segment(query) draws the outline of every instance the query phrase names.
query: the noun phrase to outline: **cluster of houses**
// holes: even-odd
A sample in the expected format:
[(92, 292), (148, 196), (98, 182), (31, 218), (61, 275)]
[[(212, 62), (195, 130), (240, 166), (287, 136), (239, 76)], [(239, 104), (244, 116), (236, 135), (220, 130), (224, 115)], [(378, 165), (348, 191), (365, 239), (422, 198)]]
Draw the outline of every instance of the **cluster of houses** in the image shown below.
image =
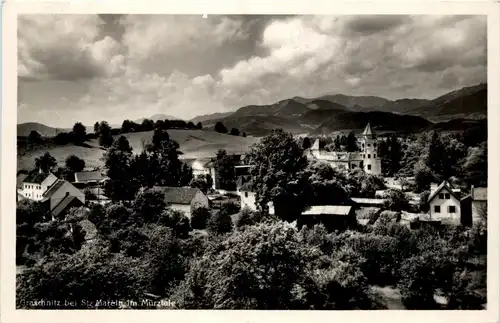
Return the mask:
[[(103, 193), (102, 185), (106, 178), (98, 171), (75, 172), (74, 182), (59, 179), (52, 173), (19, 174), (17, 180), (17, 200), (28, 199), (42, 202), (54, 218), (63, 216), (72, 207), (93, 203), (105, 204), (110, 201)], [(256, 195), (249, 186), (250, 178), (248, 171), (250, 166), (244, 163), (244, 155), (242, 153), (233, 155), (237, 162), (235, 169), (238, 180), (234, 191), (223, 190), (220, 185), (214, 164), (215, 156), (208, 156), (183, 160), (192, 168), (194, 176), (209, 175), (213, 178), (212, 190), (215, 194), (205, 194), (197, 188), (183, 187), (155, 187), (155, 189), (163, 192), (170, 207), (190, 216), (193, 209), (200, 206), (211, 207), (222, 196), (235, 196), (239, 199), (241, 208), (256, 210)], [(446, 181), (438, 185), (433, 183), (428, 201), (429, 213), (419, 217), (420, 220), (430, 222), (470, 225), (486, 216), (487, 189), (483, 187), (473, 188), (465, 195), (458, 189), (454, 188)], [(319, 149), (318, 139), (306, 153), (308, 158), (328, 163), (334, 168), (346, 170), (359, 168), (370, 174), (378, 175), (382, 174), (380, 158), (377, 154), (377, 139), (369, 123), (358, 137), (360, 152), (326, 152)], [(377, 192), (376, 198), (352, 198), (348, 205), (315, 205), (303, 212), (304, 222), (329, 219), (342, 219), (346, 223), (359, 211), (369, 209), (382, 210), (384, 202), (383, 192)], [(269, 202), (269, 213), (274, 213), (274, 206)], [(388, 183), (388, 187), (394, 184)]]

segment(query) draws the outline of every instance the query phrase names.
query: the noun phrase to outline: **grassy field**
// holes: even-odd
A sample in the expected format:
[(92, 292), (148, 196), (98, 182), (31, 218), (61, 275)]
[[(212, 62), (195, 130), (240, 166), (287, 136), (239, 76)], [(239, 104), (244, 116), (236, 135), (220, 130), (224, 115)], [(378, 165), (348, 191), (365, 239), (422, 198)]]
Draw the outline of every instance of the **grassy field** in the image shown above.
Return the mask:
[[(193, 158), (214, 156), (218, 149), (224, 149), (230, 153), (239, 153), (247, 151), (251, 145), (259, 141), (259, 138), (253, 137), (241, 137), (218, 133), (206, 130), (185, 130), (173, 129), (168, 131), (170, 138), (178, 142), (180, 146), (180, 149), (183, 154), (181, 158)], [(34, 160), (48, 151), (56, 160), (59, 165), (64, 165), (65, 159), (71, 155), (75, 155), (80, 158), (84, 159), (87, 167), (103, 167), (102, 155), (106, 151), (99, 146), (96, 139), (86, 142), (84, 146), (68, 145), (43, 148), (26, 151), (18, 148), (18, 169), (31, 169), (34, 165)], [(129, 133), (124, 135), (129, 141), (135, 153), (139, 153), (143, 150), (143, 145), (148, 144), (151, 140), (153, 132), (139, 132), (137, 133)]]

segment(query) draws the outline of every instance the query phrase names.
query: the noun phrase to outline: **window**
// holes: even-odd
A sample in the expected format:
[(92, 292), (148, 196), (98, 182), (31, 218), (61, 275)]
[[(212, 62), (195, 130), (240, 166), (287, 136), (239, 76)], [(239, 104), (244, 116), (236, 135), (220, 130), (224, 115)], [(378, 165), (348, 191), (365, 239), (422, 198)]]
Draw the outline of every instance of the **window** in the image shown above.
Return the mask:
[(247, 199), (248, 196), (248, 192), (245, 192), (245, 196)]
[(366, 156), (367, 155), (363, 154), (363, 158), (366, 158)]
[(378, 146), (376, 145), (378, 144), (374, 143), (374, 147)]
[(376, 158), (376, 154), (374, 154), (373, 157)]
[(371, 166), (369, 163), (367, 166), (368, 171), (369, 170), (371, 170)]
[(368, 158), (371, 158), (371, 156), (372, 155), (368, 154)]
[(364, 142), (362, 145), (363, 149), (365, 145), (364, 146)]
[(442, 193), (439, 194), (439, 199), (444, 199), (444, 194)]
[(434, 212), (436, 213), (440, 213), (441, 210), (439, 205), (435, 205), (437, 206), (434, 206)]
[(445, 199), (450, 199), (450, 193), (445, 193)]
[(456, 207), (454, 206), (448, 206), (448, 213), (456, 213)]
[(369, 143), (368, 142), (367, 147), (370, 147), (372, 145)]

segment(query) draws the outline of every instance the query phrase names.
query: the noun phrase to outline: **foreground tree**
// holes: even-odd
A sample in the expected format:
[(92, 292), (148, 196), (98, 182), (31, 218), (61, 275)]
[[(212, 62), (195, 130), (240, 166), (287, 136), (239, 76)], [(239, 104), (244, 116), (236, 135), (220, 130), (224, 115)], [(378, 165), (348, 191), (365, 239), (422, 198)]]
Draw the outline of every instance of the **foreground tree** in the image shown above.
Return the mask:
[(225, 150), (219, 150), (216, 155), (216, 159), (214, 163), (214, 167), (217, 174), (219, 184), (221, 189), (230, 190), (234, 190), (236, 187), (236, 177), (235, 168), (236, 164), (234, 155), (228, 155)]
[(307, 199), (309, 186), (306, 172), (307, 160), (302, 147), (294, 138), (292, 134), (284, 132), (280, 129), (274, 130), (253, 147), (248, 155), (252, 180), (251, 184), (254, 192), (256, 192), (256, 203), (259, 209), (264, 212), (268, 213), (268, 202), (274, 203), (275, 214), (285, 219), (293, 221), (300, 215), (308, 203)]
[(120, 136), (116, 142), (110, 147), (104, 155), (104, 159), (107, 172), (106, 174), (108, 178), (104, 186), (105, 194), (114, 201), (127, 200), (133, 200), (138, 188), (137, 182), (135, 181), (131, 167), (132, 153), (132, 149), (128, 141), (124, 136)]

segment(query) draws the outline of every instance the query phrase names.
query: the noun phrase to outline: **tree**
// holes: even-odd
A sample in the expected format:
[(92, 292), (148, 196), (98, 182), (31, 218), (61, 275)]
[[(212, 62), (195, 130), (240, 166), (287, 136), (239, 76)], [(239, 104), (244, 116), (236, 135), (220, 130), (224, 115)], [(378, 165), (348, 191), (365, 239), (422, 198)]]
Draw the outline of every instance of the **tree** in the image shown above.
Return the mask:
[(35, 167), (45, 173), (51, 171), (57, 164), (56, 159), (48, 152), (45, 153), (45, 154), (35, 159)]
[(235, 168), (236, 164), (234, 155), (228, 155), (225, 150), (219, 150), (216, 155), (216, 159), (214, 163), (214, 167), (215, 169), (218, 182), (221, 189), (230, 190), (234, 190), (236, 187), (236, 177)]
[[(76, 304), (77, 308), (85, 309), (108, 308), (118, 308), (119, 304), (116, 300), (127, 300), (134, 301), (140, 304), (145, 291), (146, 281), (144, 273), (147, 273), (140, 261), (120, 254), (112, 254), (107, 246), (97, 243), (91, 248), (81, 250), (73, 255), (58, 255), (53, 259), (44, 261), (34, 266), (26, 274), (19, 276), (16, 301), (18, 308), (69, 309), (74, 309)], [(50, 299), (51, 303), (33, 302), (32, 299)]]
[(402, 151), (401, 145), (396, 135), (392, 135), (389, 140), (389, 156), (390, 170), (390, 174), (395, 174), (399, 171), (401, 167)]
[(187, 128), (190, 129), (196, 129), (196, 127), (193, 122), (189, 121), (187, 124)]
[(86, 129), (84, 125), (83, 127), (83, 124), (79, 122), (78, 122), (74, 124), (72, 131), (74, 137), (75, 143), (80, 144), (86, 141)]
[(154, 130), (154, 121), (153, 121), (149, 119), (144, 119), (142, 123), (141, 124), (141, 131), (150, 131)]
[(185, 309), (258, 309), (266, 310), (303, 309), (341, 309), (365, 307), (360, 301), (365, 295), (363, 291), (362, 278), (354, 266), (338, 262), (331, 268), (324, 262), (321, 270), (319, 265), (323, 255), (318, 249), (305, 244), (292, 226), (283, 222), (263, 223), (235, 231), (224, 239), (207, 247), (204, 257), (200, 257), (194, 261), (185, 279), (176, 290), (173, 297), (178, 307)]
[(85, 161), (82, 159), (81, 159), (74, 155), (70, 155), (65, 161), (66, 167), (68, 169), (73, 173), (80, 172), (85, 168)]
[(109, 147), (113, 143), (113, 139), (111, 131), (111, 127), (109, 125), (106, 121), (102, 121), (99, 126), (99, 144), (104, 147)]
[(29, 135), (28, 138), (29, 142), (32, 143), (36, 143), (40, 142), (42, 137), (41, 136), (37, 131), (33, 130), (32, 130)]
[(121, 127), (121, 133), (126, 133), (133, 132), (137, 127), (137, 125), (133, 122), (129, 120), (124, 120)]
[(219, 133), (224, 133), (224, 134), (228, 132), (226, 127), (224, 126), (222, 122), (217, 122), (214, 127), (214, 130)]
[(415, 187), (415, 191), (417, 192), (421, 192), (428, 189), (434, 178), (430, 168), (422, 161), (420, 162), (419, 162), (414, 165)]
[(138, 186), (134, 179), (131, 167), (132, 153), (132, 149), (128, 141), (124, 136), (120, 136), (117, 141), (114, 142), (104, 155), (104, 159), (107, 172), (106, 174), (108, 178), (104, 186), (104, 189), (107, 196), (114, 201), (127, 200), (133, 200), (135, 196)]
[(251, 185), (253, 190), (256, 194), (256, 204), (259, 210), (268, 213), (268, 203), (273, 202), (276, 216), (293, 221), (299, 216), (308, 204), (307, 199), (309, 184), (305, 170), (307, 166), (307, 159), (301, 146), (294, 138), (292, 134), (287, 133), (280, 129), (273, 131), (262, 139), (258, 144), (254, 145), (248, 155), (252, 180)]
[(197, 177), (192, 179), (189, 185), (190, 187), (195, 188), (199, 188), (205, 195), (211, 189), (213, 185), (213, 181), (211, 175), (209, 174), (199, 174)]
[(201, 130), (203, 127), (201, 122), (198, 122), (196, 125), (196, 129), (197, 129)]
[(344, 178), (328, 164), (319, 162), (315, 162), (309, 164), (306, 170), (309, 180), (311, 186), (310, 190), (311, 194), (309, 201), (312, 205), (340, 205), (348, 203), (349, 201), (348, 195), (344, 188), (345, 184)]
[(470, 185), (481, 186), (487, 186), (488, 172), (487, 144), (488, 142), (482, 142), (479, 147), (475, 147), (469, 148), (465, 161), (462, 167), (465, 179)]
[(441, 140), (439, 133), (434, 130), (431, 134), (428, 151), (427, 164), (431, 170), (437, 175), (442, 176), (444, 173), (444, 165), (445, 157), (446, 151), (445, 153), (445, 148)]
[(156, 223), (163, 212), (167, 206), (164, 193), (158, 190), (150, 189), (144, 189), (139, 191), (136, 198), (134, 202), (133, 208), (136, 214), (146, 223)]
[(191, 225), (193, 229), (199, 229), (201, 230), (206, 228), (208, 219), (210, 218), (211, 214), (210, 210), (207, 208), (202, 206), (198, 206), (192, 211), (191, 218)]
[(100, 123), (98, 122), (97, 121), (94, 125), (94, 132), (96, 135), (100, 135), (99, 134), (100, 130), (99, 132)]
[(238, 136), (240, 135), (240, 131), (236, 128), (232, 128), (230, 134), (234, 136)]
[(243, 131), (242, 137), (247, 137), (246, 133), (244, 132)]
[(357, 140), (355, 135), (354, 132), (350, 132), (348, 136), (347, 137), (347, 151), (350, 152), (354, 152), (359, 150), (357, 144)]
[(384, 196), (385, 200), (384, 207), (388, 209), (389, 210), (399, 212), (408, 210), (410, 205), (409, 200), (405, 193), (399, 190), (394, 189), (390, 189), (392, 190), (387, 191)]
[(207, 229), (211, 232), (215, 234), (223, 234), (231, 231), (232, 229), (232, 221), (231, 214), (228, 212), (224, 210), (220, 210), (220, 211), (213, 215), (208, 221), (207, 225)]
[(311, 141), (309, 138), (310, 137), (304, 137), (302, 143), (302, 147), (304, 150), (308, 149), (312, 146)]

